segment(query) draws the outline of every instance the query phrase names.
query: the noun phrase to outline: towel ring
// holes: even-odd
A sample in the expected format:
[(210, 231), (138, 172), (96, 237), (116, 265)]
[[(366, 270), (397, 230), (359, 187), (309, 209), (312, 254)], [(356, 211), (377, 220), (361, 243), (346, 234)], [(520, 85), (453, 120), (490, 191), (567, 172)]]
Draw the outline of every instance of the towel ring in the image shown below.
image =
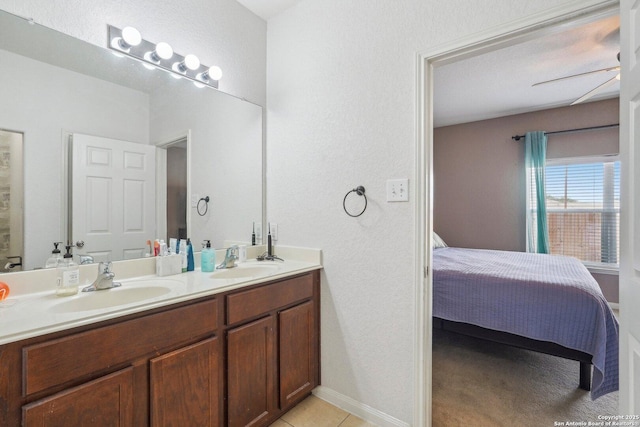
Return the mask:
[[(201, 216), (207, 215), (206, 214), (208, 210), (208, 204), (210, 200), (209, 196), (205, 196), (207, 197), (202, 198), (201, 197), (197, 203), (196, 210), (197, 208), (197, 213)], [(202, 201), (204, 201), (204, 210), (202, 213), (200, 206)]]
[[(368, 202), (365, 193), (365, 189), (363, 186), (359, 186), (354, 189), (346, 193), (343, 200), (343, 208), (345, 212), (348, 215), (352, 217), (358, 217), (362, 215), (365, 211), (367, 207)], [(358, 195), (364, 197), (365, 203), (363, 208), (361, 212), (357, 214), (353, 214), (348, 211), (346, 207), (346, 201), (349, 195), (354, 192)]]

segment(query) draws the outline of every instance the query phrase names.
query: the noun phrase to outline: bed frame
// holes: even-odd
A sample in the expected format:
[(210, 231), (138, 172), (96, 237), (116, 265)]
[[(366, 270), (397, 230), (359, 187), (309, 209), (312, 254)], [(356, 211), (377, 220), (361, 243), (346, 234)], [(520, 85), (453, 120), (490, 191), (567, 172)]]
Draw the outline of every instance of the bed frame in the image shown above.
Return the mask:
[(589, 391), (591, 388), (592, 356), (586, 353), (564, 347), (558, 344), (550, 342), (536, 340), (509, 333), (483, 328), (475, 325), (464, 323), (451, 321), (439, 318), (433, 316), (433, 327), (436, 328), (507, 345), (576, 361), (580, 362), (579, 386), (581, 389)]

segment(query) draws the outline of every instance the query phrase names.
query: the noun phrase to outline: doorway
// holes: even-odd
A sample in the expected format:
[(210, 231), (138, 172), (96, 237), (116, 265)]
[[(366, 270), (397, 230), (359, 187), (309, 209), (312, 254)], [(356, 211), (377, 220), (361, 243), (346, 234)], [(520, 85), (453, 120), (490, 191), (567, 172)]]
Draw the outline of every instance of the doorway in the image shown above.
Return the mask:
[(189, 132), (168, 142), (157, 144), (157, 159), (158, 166), (157, 173), (158, 191), (157, 196), (158, 236), (168, 242), (170, 238), (187, 239), (190, 221), (189, 214), (189, 157), (190, 153)]
[(23, 261), (23, 236), (24, 221), (23, 208), (24, 187), (23, 178), (23, 151), (24, 133), (0, 129), (0, 272), (9, 272), (22, 271)]
[(495, 29), (444, 45), (418, 56), (418, 82), (417, 105), (418, 141), (416, 154), (418, 182), (416, 190), (420, 199), (416, 206), (418, 222), (416, 230), (419, 237), (416, 249), (419, 262), (416, 263), (416, 292), (417, 309), (416, 314), (416, 365), (415, 369), (417, 380), (415, 396), (416, 400), (414, 419), (414, 425), (431, 425), (432, 373), (430, 362), (432, 358), (432, 321), (431, 317), (432, 289), (430, 270), (432, 253), (433, 209), (431, 202), (433, 198), (433, 91), (433, 75), (435, 67), (526, 40), (551, 32), (560, 25), (566, 26), (572, 22), (576, 25), (597, 15), (604, 16), (617, 6), (617, 2), (605, 0), (587, 5), (574, 5), (555, 9), (545, 14), (541, 14)]

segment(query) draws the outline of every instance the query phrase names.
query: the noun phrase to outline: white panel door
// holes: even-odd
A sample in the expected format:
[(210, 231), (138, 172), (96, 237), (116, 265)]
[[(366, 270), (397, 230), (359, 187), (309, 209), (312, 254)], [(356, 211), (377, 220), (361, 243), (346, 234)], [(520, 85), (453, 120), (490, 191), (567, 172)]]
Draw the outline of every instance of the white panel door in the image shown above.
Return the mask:
[(73, 242), (84, 241), (84, 248), (76, 249), (76, 253), (92, 255), (96, 261), (111, 261), (143, 257), (147, 239), (153, 239), (156, 232), (155, 201), (155, 172), (156, 148), (152, 146), (105, 138), (79, 134), (73, 134), (71, 143), (72, 151), (71, 188), (72, 238)]
[(620, 414), (640, 414), (640, 184), (640, 1), (625, 0), (620, 2), (621, 40), (621, 52), (620, 135), (621, 167), (621, 222), (620, 233), (621, 245), (620, 276), (620, 313), (621, 317), (620, 340)]

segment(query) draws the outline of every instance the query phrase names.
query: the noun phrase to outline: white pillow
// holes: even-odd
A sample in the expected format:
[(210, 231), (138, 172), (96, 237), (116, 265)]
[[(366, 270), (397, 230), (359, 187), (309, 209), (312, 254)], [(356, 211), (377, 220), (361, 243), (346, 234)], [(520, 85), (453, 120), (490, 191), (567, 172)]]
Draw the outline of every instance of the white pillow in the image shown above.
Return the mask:
[(433, 241), (433, 248), (441, 248), (446, 247), (448, 246), (436, 232), (434, 231), (432, 235)]

